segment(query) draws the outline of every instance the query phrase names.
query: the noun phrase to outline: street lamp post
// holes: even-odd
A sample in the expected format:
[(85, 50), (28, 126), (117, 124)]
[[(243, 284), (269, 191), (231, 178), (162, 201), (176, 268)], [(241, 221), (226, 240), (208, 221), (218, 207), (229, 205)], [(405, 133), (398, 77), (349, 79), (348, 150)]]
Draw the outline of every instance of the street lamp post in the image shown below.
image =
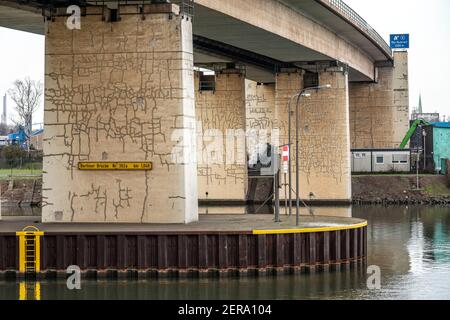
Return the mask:
[(304, 89), (297, 99), (295, 115), (296, 119), (296, 226), (299, 226), (299, 219), (300, 201), (299, 182), (299, 122), (299, 110), (298, 106), (302, 96), (306, 96), (306, 92), (305, 89)]
[(291, 158), (291, 145), (292, 147), (291, 138), (291, 103), (294, 98), (296, 98), (296, 106), (295, 115), (296, 119), (295, 123), (296, 129), (296, 187), (296, 226), (299, 226), (300, 220), (300, 203), (299, 180), (299, 108), (301, 97), (308, 96), (311, 96), (306, 92), (314, 90), (319, 90), (328, 88), (332, 88), (330, 84), (325, 85), (307, 88), (304, 89), (290, 98), (288, 108), (288, 133), (289, 155), (289, 206), (289, 214), (292, 215), (292, 181)]
[(420, 157), (422, 150), (419, 149), (421, 148), (417, 148), (416, 159), (416, 184), (417, 190), (420, 190), (419, 171), (420, 161)]
[(426, 141), (427, 133), (424, 127), (422, 132), (423, 138), (423, 146), (424, 162), (424, 166), (423, 168), (424, 172), (426, 171), (427, 167), (427, 163), (426, 146)]

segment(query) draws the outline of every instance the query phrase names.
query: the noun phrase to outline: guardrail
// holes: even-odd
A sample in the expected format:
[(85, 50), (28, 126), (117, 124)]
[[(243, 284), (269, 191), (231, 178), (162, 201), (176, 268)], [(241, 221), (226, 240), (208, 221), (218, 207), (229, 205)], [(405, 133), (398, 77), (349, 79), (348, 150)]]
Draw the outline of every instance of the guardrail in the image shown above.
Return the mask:
[(194, 0), (172, 0), (172, 3), (178, 4), (180, 8), (180, 12), (192, 18), (194, 17), (194, 12), (195, 14), (194, 7)]
[(342, 0), (317, 0), (327, 5), (346, 18), (356, 26), (362, 31), (368, 35), (385, 53), (392, 57), (392, 50), (386, 42), (366, 21)]

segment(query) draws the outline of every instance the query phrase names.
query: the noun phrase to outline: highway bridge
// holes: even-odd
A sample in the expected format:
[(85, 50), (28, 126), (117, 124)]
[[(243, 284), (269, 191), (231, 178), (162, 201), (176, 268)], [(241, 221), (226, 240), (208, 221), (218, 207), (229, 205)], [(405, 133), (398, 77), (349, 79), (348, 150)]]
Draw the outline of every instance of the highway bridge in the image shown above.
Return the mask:
[[(185, 223), (196, 221), (198, 201), (248, 201), (247, 163), (238, 156), (243, 150), (252, 153), (248, 129), (266, 130), (276, 147), (288, 143), (289, 99), (303, 88), (330, 85), (328, 90), (313, 91), (300, 100), (300, 146), (299, 161), (301, 198), (313, 201), (349, 202), (351, 198), (350, 148), (386, 148), (398, 146), (408, 127), (408, 75), (407, 52), (393, 52), (379, 34), (360, 16), (341, 0), (228, 0), (132, 1), (0, 0), (0, 26), (45, 35), (46, 39), (44, 172), (44, 222), (128, 222)], [(151, 170), (81, 171), (78, 163), (83, 162), (152, 162)], [(71, 4), (80, 7), (80, 28), (70, 29), (66, 23), (72, 13), (66, 10)], [(203, 69), (214, 70), (214, 75), (203, 73)], [(220, 133), (211, 138), (213, 129)], [(218, 148), (217, 140), (224, 144)]]
[[(348, 64), (350, 68), (350, 81), (369, 81), (375, 79), (374, 66), (378, 63), (394, 61), (392, 51), (379, 34), (362, 18), (341, 0), (291, 0), (287, 1), (259, 0), (242, 1), (238, 0), (217, 1), (211, 0), (196, 0), (192, 1), (177, 1), (190, 14), (195, 15), (193, 22), (193, 29), (195, 48), (195, 62), (200, 64), (213, 62), (242, 60), (249, 65), (251, 71), (247, 70), (247, 75), (258, 82), (273, 82), (276, 65), (288, 62), (295, 63), (308, 61), (337, 60)], [(67, 8), (70, 4), (97, 5), (114, 1), (75, 1), (65, 0), (9, 1), (1, 0), (0, 5), (0, 16), (1, 26), (44, 35), (44, 16), (52, 17), (57, 8)], [(265, 69), (270, 68), (269, 72), (264, 73), (255, 71), (250, 61)], [(133, 1), (119, 1), (120, 4), (133, 3)], [(227, 50), (220, 49), (223, 45)]]

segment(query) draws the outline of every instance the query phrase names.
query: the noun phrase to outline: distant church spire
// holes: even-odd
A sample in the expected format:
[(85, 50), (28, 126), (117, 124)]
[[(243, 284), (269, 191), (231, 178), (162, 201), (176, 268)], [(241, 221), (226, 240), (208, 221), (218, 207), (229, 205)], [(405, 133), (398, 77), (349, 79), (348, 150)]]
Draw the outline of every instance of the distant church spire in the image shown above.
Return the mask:
[(420, 93), (419, 98), (418, 113), (421, 114), (423, 113), (422, 102), (421, 94)]

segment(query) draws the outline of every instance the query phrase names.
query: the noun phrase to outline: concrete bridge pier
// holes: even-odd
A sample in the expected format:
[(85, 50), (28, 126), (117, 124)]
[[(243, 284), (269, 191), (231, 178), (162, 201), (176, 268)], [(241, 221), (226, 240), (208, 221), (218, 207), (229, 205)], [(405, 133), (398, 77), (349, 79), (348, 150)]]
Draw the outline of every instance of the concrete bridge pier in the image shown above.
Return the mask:
[[(87, 14), (81, 17), (80, 29), (70, 30), (66, 25), (67, 17), (65, 11), (46, 24), (45, 81), (45, 121), (43, 195), (44, 199), (42, 222), (98, 222), (187, 223), (198, 220), (197, 184), (192, 33), (191, 21), (180, 16), (178, 6), (170, 4), (144, 5), (141, 11), (138, 5), (121, 5), (117, 12), (99, 6), (86, 8)], [(83, 171), (78, 169), (79, 161), (104, 162), (125, 162), (152, 161), (152, 171)]]
[(231, 68), (225, 68), (208, 77), (196, 72), (195, 87), (198, 146), (198, 192), (199, 200), (237, 202), (242, 202), (246, 200), (247, 184), (246, 139), (245, 76), (242, 70)]
[[(288, 144), (289, 140), (289, 111), (288, 104), (291, 99), (291, 144), (291, 153), (292, 189), (292, 200), (295, 196), (295, 187), (296, 183), (295, 174), (295, 116), (295, 100), (290, 98), (302, 90), (304, 86), (304, 71), (297, 69), (284, 69), (277, 73), (275, 79), (275, 122), (274, 126), (279, 130), (279, 138), (280, 136), (279, 146)], [(280, 183), (282, 187), (280, 190), (280, 198), (284, 200), (285, 198), (289, 199), (289, 187), (285, 184), (289, 183), (288, 176), (287, 174), (286, 177), (282, 173)]]
[(377, 64), (378, 77), (375, 82), (369, 83), (351, 83), (349, 88), (350, 104), (350, 115), (352, 148), (360, 149), (367, 148), (399, 148), (404, 137), (409, 128), (409, 95), (408, 72), (408, 55), (407, 51), (394, 51), (394, 63)]
[[(250, 135), (247, 140), (247, 150), (249, 153), (253, 152), (254, 144), (259, 140), (261, 141), (265, 139), (270, 143), (273, 130), (277, 129), (276, 124), (275, 111), (276, 113), (275, 102), (275, 84), (268, 84), (260, 83), (250, 80), (246, 80), (246, 126), (247, 130)], [(256, 139), (259, 137), (253, 137), (257, 133), (266, 134), (266, 137), (262, 137), (261, 139)]]
[(311, 97), (304, 97), (300, 107), (300, 152), (299, 156), (300, 170), (300, 194), (302, 199), (313, 201), (351, 203), (351, 172), (350, 149), (349, 107), (348, 86), (348, 76), (347, 65), (339, 65), (337, 66), (318, 66), (318, 81), (319, 86), (331, 85), (332, 88), (309, 92)]
[[(314, 85), (331, 85), (330, 89), (310, 92), (310, 97), (302, 97), (299, 104), (300, 138), (300, 194), (302, 199), (321, 202), (337, 202), (348, 203), (351, 199), (349, 118), (348, 103), (348, 78), (346, 65), (332, 67), (333, 63), (319, 63), (313, 67), (317, 73), (318, 82)], [(273, 133), (272, 129), (278, 130), (279, 140), (274, 143), (271, 136), (268, 140), (276, 146), (280, 146), (288, 143), (288, 104), (290, 99), (305, 87), (306, 72), (299, 69), (282, 69), (276, 76), (276, 85), (263, 85), (247, 80), (247, 130), (266, 130)], [(295, 117), (296, 99), (291, 100), (291, 125), (292, 193), (292, 199), (295, 200), (295, 188), (296, 184), (295, 173)], [(288, 186), (283, 186), (280, 192), (280, 198), (284, 199), (289, 196)], [(281, 184), (288, 183), (288, 176), (281, 174)]]
[[(299, 152), (300, 198), (317, 202), (338, 202), (347, 203), (351, 201), (350, 135), (349, 128), (348, 89), (348, 74), (346, 66), (331, 67), (329, 64), (315, 66), (318, 73), (318, 85), (331, 85), (331, 88), (318, 91), (311, 91), (309, 97), (302, 97), (299, 102), (299, 131), (300, 143)], [(277, 125), (280, 130), (280, 145), (288, 144), (288, 100), (305, 86), (303, 71), (290, 71), (277, 74), (276, 81), (276, 111)], [(292, 199), (295, 199), (296, 182), (295, 175), (295, 117), (296, 99), (293, 99), (291, 105), (291, 146), (292, 176)], [(289, 195), (289, 191), (283, 188), (280, 192), (281, 199), (285, 199), (285, 194)], [(285, 175), (281, 176), (283, 184)]]

